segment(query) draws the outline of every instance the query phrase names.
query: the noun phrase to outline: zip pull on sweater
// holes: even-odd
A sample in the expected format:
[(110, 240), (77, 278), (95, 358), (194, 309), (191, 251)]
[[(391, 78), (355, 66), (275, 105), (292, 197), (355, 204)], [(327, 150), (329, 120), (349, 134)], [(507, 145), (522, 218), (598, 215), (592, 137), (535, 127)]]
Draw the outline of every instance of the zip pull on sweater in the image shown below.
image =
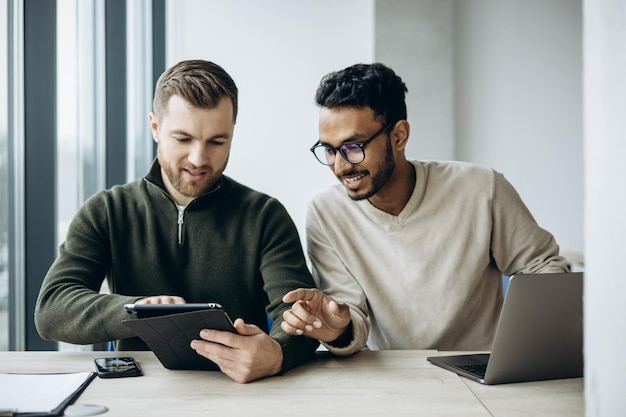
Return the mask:
[(177, 205), (178, 209), (177, 224), (178, 222), (178, 234), (177, 232), (178, 238), (178, 244), (182, 246), (182, 238), (184, 218), (184, 213), (186, 206), (181, 206)]

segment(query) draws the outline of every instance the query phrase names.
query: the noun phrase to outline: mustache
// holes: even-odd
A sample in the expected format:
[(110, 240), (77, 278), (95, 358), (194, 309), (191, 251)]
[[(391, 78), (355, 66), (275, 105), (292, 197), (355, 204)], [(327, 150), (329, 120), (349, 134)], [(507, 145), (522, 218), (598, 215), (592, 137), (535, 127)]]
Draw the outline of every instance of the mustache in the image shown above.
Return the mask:
[(184, 170), (192, 172), (203, 172), (208, 171), (208, 169), (206, 165), (202, 166), (198, 166), (193, 165), (189, 166), (183, 166), (179, 167), (180, 170)]
[(337, 176), (340, 178), (357, 176), (362, 175), (364, 175), (368, 173), (368, 170), (352, 170)]

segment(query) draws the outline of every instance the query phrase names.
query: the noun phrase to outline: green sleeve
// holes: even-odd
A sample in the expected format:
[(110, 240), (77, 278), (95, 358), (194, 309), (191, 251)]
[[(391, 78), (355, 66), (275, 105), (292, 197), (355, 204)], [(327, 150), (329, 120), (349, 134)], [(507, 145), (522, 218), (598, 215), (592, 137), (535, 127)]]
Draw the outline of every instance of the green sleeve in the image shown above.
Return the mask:
[(58, 256), (43, 280), (34, 312), (35, 323), (38, 331), (44, 339), (61, 341), (76, 344), (87, 344), (104, 342), (133, 336), (132, 332), (122, 324), (121, 320), (127, 318), (123, 308), (124, 304), (133, 302), (141, 297), (110, 294), (98, 294), (111, 263), (111, 253), (106, 223), (107, 215), (102, 201), (95, 194), (78, 212), (72, 221), (64, 243), (60, 246)]
[(310, 358), (319, 345), (319, 341), (303, 336), (295, 336), (287, 334), (280, 328), (280, 324), (283, 320), (283, 312), (290, 308), (290, 304), (284, 303), (281, 299), (288, 291), (299, 288), (314, 288), (315, 284), (306, 263), (301, 244), (295, 225), (283, 206), (276, 199), (270, 199), (260, 213), (264, 229), (261, 235), (263, 243), (262, 252), (261, 270), (264, 281), (264, 288), (269, 298), (268, 313), (274, 323), (269, 335), (277, 340), (283, 349), (283, 365), (282, 372), (285, 372)]

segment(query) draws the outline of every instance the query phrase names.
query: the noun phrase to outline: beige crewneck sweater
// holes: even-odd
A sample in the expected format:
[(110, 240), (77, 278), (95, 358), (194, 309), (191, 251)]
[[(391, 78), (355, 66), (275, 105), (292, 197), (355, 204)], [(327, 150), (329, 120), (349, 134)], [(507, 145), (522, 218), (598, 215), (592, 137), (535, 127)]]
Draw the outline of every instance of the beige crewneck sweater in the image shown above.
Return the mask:
[(369, 349), (489, 350), (503, 301), (501, 279), (502, 274), (567, 271), (567, 261), (559, 255), (559, 248), (551, 234), (539, 227), (515, 190), (503, 175), (487, 167), (459, 162), (413, 162), (416, 172), (416, 186), (407, 204), (397, 217), (375, 208), (368, 200), (352, 201), (342, 185), (337, 185), (320, 194), (311, 202), (307, 215), (307, 244), (314, 277), (319, 288), (338, 301), (348, 303), (351, 308), (355, 339), (347, 347), (337, 348), (327, 344), (328, 349), (337, 354), (351, 354), (367, 345)]

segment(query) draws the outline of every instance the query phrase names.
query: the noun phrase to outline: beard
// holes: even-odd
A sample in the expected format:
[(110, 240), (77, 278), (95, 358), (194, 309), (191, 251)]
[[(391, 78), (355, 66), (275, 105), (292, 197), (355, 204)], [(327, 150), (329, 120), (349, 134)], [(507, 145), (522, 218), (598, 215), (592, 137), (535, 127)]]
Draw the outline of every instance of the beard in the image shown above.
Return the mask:
[(182, 171), (186, 170), (191, 171), (198, 171), (199, 169), (193, 165), (189, 166), (176, 167), (159, 158), (159, 163), (174, 189), (181, 194), (187, 197), (194, 198), (198, 197), (210, 191), (218, 181), (222, 174), (226, 166), (227, 159), (223, 166), (216, 170), (206, 167), (202, 167), (201, 170), (207, 172), (206, 177), (200, 181), (188, 181), (183, 179)]
[(395, 171), (395, 161), (393, 157), (393, 150), (389, 141), (387, 141), (386, 153), (385, 158), (372, 177), (372, 184), (370, 188), (360, 193), (349, 193), (350, 198), (355, 201), (367, 199), (373, 196), (385, 186)]

